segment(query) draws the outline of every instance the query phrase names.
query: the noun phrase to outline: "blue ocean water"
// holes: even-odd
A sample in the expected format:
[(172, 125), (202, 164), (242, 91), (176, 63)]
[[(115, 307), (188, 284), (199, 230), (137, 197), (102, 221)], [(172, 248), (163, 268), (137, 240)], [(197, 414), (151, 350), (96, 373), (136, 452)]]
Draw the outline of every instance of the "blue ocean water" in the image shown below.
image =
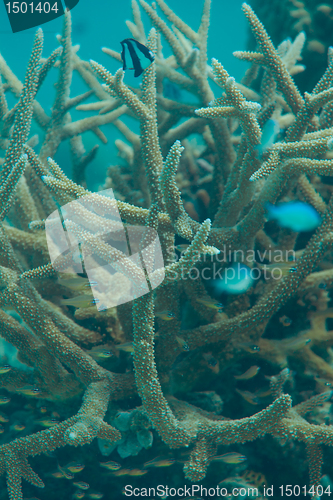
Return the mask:
[[(131, 0), (124, 0), (120, 7), (118, 2), (101, 0), (80, 0), (78, 4), (72, 11), (73, 44), (80, 44), (79, 56), (85, 60), (92, 59), (102, 64), (113, 73), (119, 68), (119, 64), (101, 51), (101, 47), (107, 47), (120, 52), (121, 48), (120, 41), (131, 35), (124, 21), (132, 19)], [(241, 9), (242, 0), (230, 2), (223, 0), (216, 0), (212, 2), (211, 21), (208, 44), (209, 58), (215, 57), (225, 66), (228, 72), (239, 81), (247, 66), (232, 55), (233, 51), (246, 49), (247, 23)], [(36, 29), (35, 28), (12, 34), (4, 4), (0, 3), (0, 52), (12, 70), (22, 82)], [(97, 158), (89, 166), (87, 173), (88, 186), (95, 190), (104, 181), (106, 168), (115, 161), (117, 152), (114, 146), (114, 140), (121, 137), (112, 125), (107, 125), (102, 128), (110, 143), (100, 146)], [(195, 30), (199, 25), (203, 2), (199, 0), (171, 0), (167, 3), (173, 11)], [(58, 45), (55, 35), (61, 33), (62, 27), (61, 17), (42, 26), (45, 37), (43, 56), (47, 57)], [(38, 99), (48, 112), (52, 103), (49, 92), (54, 92), (53, 84), (57, 76), (57, 70), (53, 69), (39, 92)], [(65, 172), (70, 173), (66, 166), (69, 162), (68, 146), (62, 144), (55, 158), (61, 165)], [(70, 96), (75, 96), (87, 90), (85, 85), (75, 73)], [(84, 134), (83, 140), (87, 150), (99, 142), (92, 133)], [(148, 30), (150, 26), (150, 22), (143, 11), (142, 18)], [(82, 118), (83, 114), (75, 111), (71, 112), (73, 119)], [(167, 51), (167, 43), (163, 41), (163, 46)]]

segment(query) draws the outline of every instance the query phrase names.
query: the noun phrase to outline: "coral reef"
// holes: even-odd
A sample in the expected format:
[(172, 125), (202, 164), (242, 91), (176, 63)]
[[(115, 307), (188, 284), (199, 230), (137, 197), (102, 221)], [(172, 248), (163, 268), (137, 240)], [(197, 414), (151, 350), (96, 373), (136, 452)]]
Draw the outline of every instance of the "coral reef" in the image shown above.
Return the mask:
[[(151, 6), (144, 0), (132, 0), (133, 20), (126, 23), (133, 37), (152, 51), (156, 60), (145, 70), (137, 88), (126, 85), (122, 68), (113, 74), (97, 62), (80, 60), (77, 47), (71, 44), (71, 13), (66, 12), (59, 47), (46, 59), (42, 58), (43, 30), (37, 30), (23, 85), (0, 55), (0, 166), (0, 267), (1, 403), (0, 472), (5, 475), (10, 500), (22, 500), (22, 479), (40, 488), (49, 480), (71, 480), (85, 465), (62, 465), (66, 456), (94, 467), (102, 487), (123, 475), (139, 481), (151, 468), (183, 463), (186, 480), (201, 482), (216, 462), (223, 461), (217, 454), (245, 450), (255, 472), (233, 459), (238, 474), (226, 479), (228, 465), (224, 470), (225, 484), (262, 484), (264, 462), (290, 456), (289, 465), (302, 460), (306, 448), (313, 497), (318, 497), (324, 459), (333, 444), (333, 427), (330, 409), (333, 368), (330, 291), (333, 285), (333, 202), (331, 198), (332, 153), (333, 53), (330, 49), (327, 69), (311, 92), (302, 95), (291, 76), (303, 69), (298, 63), (305, 40), (303, 33), (275, 48), (255, 13), (246, 3), (242, 6), (257, 44), (256, 52), (235, 52), (235, 56), (251, 63), (241, 83), (237, 83), (218, 60), (207, 61), (210, 0), (205, 0), (198, 32), (187, 25), (161, 0)], [(92, 216), (91, 224), (99, 228), (102, 216), (116, 205), (104, 192), (111, 187), (115, 191), (117, 208), (125, 227), (144, 226), (157, 230), (164, 258), (164, 280), (159, 286), (130, 302), (100, 312), (87, 295), (77, 299), (87, 275), (66, 277), (61, 272), (68, 264), (66, 255), (56, 269), (50, 261), (45, 231), (47, 217), (65, 205), (88, 195), (100, 212)], [(111, 122), (125, 138), (116, 142), (121, 160), (108, 168), (104, 186), (94, 194), (88, 191), (84, 171), (97, 153), (97, 146), (86, 152), (82, 135), (92, 131), (103, 144), (107, 139), (101, 127)], [(317, 229), (298, 233), (267, 218), (267, 205), (300, 199), (315, 208), (322, 221)], [(107, 246), (103, 232), (81, 232), (73, 219), (62, 222), (74, 230), (90, 250), (112, 263), (118, 251)], [(226, 272), (236, 264), (257, 277), (244, 289), (217, 291)], [(38, 103), (38, 91), (53, 65), (59, 70), (51, 116)], [(72, 159), (72, 175), (68, 177), (54, 159), (61, 143), (68, 140)], [(78, 73), (89, 89), (84, 94), (70, 97), (73, 72)], [(73, 498), (102, 498), (103, 492), (94, 492), (81, 481)], [(266, 144), (265, 132), (272, 123), (278, 126), (279, 135)], [(91, 114), (75, 121), (71, 116), (72, 108)], [(263, 72), (260, 89), (251, 88), (260, 67)], [(153, 26), (147, 35), (140, 14), (147, 15)], [(40, 127), (39, 136), (29, 136), (32, 120)], [(120, 53), (104, 47), (103, 51), (120, 62)], [(124, 293), (121, 281), (111, 289), (114, 295)], [(167, 43), (173, 55), (164, 57), (162, 43)], [(10, 110), (7, 103), (11, 93), (18, 101)], [(61, 498), (69, 498), (74, 491), (65, 486)], [(304, 468), (301, 464), (294, 478), (303, 479)], [(97, 467), (99, 459), (107, 473), (106, 480)], [(135, 282), (137, 269), (134, 264), (128, 272)], [(38, 455), (47, 455), (46, 463), (37, 462)], [(105, 455), (121, 461), (105, 463)], [(51, 461), (59, 470), (51, 473)], [(285, 484), (282, 472), (278, 483)]]
[[(325, 70), (327, 62), (327, 50), (333, 43), (332, 33), (333, 23), (333, 5), (331, 0), (322, 3), (315, 0), (305, 0), (304, 2), (297, 0), (286, 0), (275, 2), (271, 2), (269, 5), (259, 0), (254, 0), (252, 6), (261, 20), (264, 24), (267, 31), (275, 44), (279, 44), (280, 42), (288, 37), (294, 38), (299, 32), (305, 32), (307, 38), (302, 54), (302, 58), (304, 66), (304, 72), (295, 75), (295, 80), (297, 84), (302, 91), (308, 91), (312, 90), (317, 81)], [(250, 36), (249, 45), (253, 50), (255, 44), (254, 39)], [(275, 19), (279, 19), (278, 24)]]

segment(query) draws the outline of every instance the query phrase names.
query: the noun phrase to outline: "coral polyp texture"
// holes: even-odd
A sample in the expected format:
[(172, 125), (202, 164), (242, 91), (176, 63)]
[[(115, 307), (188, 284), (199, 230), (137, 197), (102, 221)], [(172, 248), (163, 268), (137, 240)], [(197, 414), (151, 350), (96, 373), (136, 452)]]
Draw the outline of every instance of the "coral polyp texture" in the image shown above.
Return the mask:
[[(65, 12), (60, 46), (44, 59), (42, 29), (36, 33), (23, 84), (0, 55), (0, 308), (0, 405), (0, 472), (4, 475), (10, 500), (35, 495), (35, 487), (44, 488), (40, 498), (65, 498), (120, 498), (124, 484), (148, 486), (160, 485), (168, 465), (178, 472), (169, 476), (170, 486), (192, 483), (250, 486), (263, 486), (258, 477), (265, 474), (266, 486), (294, 481), (307, 488), (313, 497), (320, 497), (320, 487), (330, 485), (333, 433), (331, 406), (333, 371), (331, 289), (333, 285), (333, 206), (331, 201), (333, 166), (333, 52), (329, 48), (327, 68), (311, 93), (300, 94), (292, 76), (304, 69), (299, 63), (306, 36), (303, 32), (275, 47), (249, 4), (242, 7), (257, 44), (256, 52), (235, 52), (235, 56), (250, 63), (242, 81), (238, 83), (215, 58), (208, 62), (207, 51), (211, 0), (204, 0), (200, 26), (195, 32), (161, 0), (151, 5), (143, 0), (132, 0), (133, 21), (126, 21), (131, 36), (154, 54), (135, 87), (129, 84), (122, 68), (113, 74), (97, 61), (83, 61), (71, 39), (71, 13)], [(163, 282), (130, 300), (124, 299), (128, 291), (120, 272), (109, 276), (97, 259), (114, 262), (120, 251), (107, 244), (107, 225), (101, 230), (106, 212), (117, 209), (125, 232), (140, 225), (144, 244), (150, 241), (143, 227), (152, 228), (159, 239), (164, 262)], [(65, 252), (55, 264), (49, 259), (48, 216), (58, 210), (62, 228), (82, 239), (78, 252)], [(115, 140), (120, 160), (104, 166), (98, 152), (108, 140), (102, 127), (111, 123), (124, 138)], [(85, 173), (93, 160), (105, 169), (105, 183), (95, 192), (89, 191)], [(46, 111), (38, 101), (38, 90), (50, 80), (58, 71), (54, 103)], [(79, 202), (87, 196), (97, 209), (90, 216), (88, 229), (79, 228), (76, 218), (85, 210)], [(67, 175), (55, 159), (61, 143), (70, 148), (72, 172)], [(120, 306), (107, 308), (98, 303), (98, 287), (101, 282), (110, 284), (108, 291)], [(88, 279), (83, 261), (93, 251), (96, 281)], [(87, 92), (73, 97), (72, 77), (83, 79)], [(94, 133), (100, 144), (86, 151), (85, 132)], [(102, 51), (120, 63), (121, 54), (105, 47)], [(82, 271), (69, 273), (70, 263), (82, 263)], [(127, 273), (133, 282), (138, 268), (134, 262)], [(143, 15), (153, 24), (148, 34), (144, 28)], [(78, 209), (66, 214), (66, 208), (76, 200)], [(85, 465), (89, 484), (79, 475)], [(150, 474), (156, 466), (156, 482)], [(115, 198), (105, 195), (112, 188)], [(8, 495), (3, 487), (0, 498)]]

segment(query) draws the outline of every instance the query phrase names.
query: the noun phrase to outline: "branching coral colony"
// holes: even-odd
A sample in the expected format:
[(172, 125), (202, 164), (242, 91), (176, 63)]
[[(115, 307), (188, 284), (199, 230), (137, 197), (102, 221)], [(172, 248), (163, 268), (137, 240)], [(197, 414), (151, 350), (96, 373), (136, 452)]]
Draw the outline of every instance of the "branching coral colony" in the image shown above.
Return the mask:
[[(23, 85), (0, 55), (1, 170), (0, 175), (1, 251), (0, 336), (17, 349), (21, 366), (1, 367), (2, 402), (30, 396), (27, 408), (33, 422), (45, 402), (58, 409), (69, 400), (84, 396), (80, 409), (42, 432), (31, 424), (27, 435), (14, 439), (12, 432), (4, 432), (0, 449), (0, 471), (6, 474), (9, 499), (22, 499), (21, 478), (41, 488), (44, 483), (27, 463), (29, 458), (69, 445), (76, 447), (91, 443), (95, 437), (111, 446), (123, 437), (115, 422), (120, 400), (134, 401), (142, 428), (153, 427), (167, 449), (185, 449), (185, 477), (194, 483), (204, 478), (218, 447), (244, 443), (270, 433), (291, 454), (291, 443), (304, 443), (309, 463), (310, 485), (319, 485), (323, 460), (322, 445), (333, 445), (333, 433), (329, 413), (331, 393), (326, 387), (333, 383), (332, 334), (327, 321), (331, 316), (329, 291), (333, 284), (333, 268), (331, 258), (333, 211), (329, 178), (332, 173), (333, 52), (329, 49), (327, 70), (313, 90), (302, 97), (291, 76), (301, 69), (298, 63), (305, 38), (301, 32), (294, 41), (284, 41), (276, 50), (258, 18), (246, 3), (242, 8), (257, 42), (257, 52), (236, 52), (235, 56), (251, 63), (241, 84), (236, 82), (216, 59), (207, 65), (207, 38), (209, 26), (210, 0), (205, 0), (199, 29), (196, 33), (160, 0), (153, 7), (143, 0), (132, 0), (134, 22), (126, 22), (132, 36), (155, 53), (155, 61), (143, 74), (140, 88), (129, 88), (124, 82), (121, 68), (113, 75), (97, 62), (81, 60), (71, 42), (71, 13), (65, 13), (61, 46), (46, 59), (42, 59), (43, 33), (38, 29)], [(96, 155), (97, 147), (86, 153), (81, 135), (90, 130), (103, 142), (107, 140), (100, 127), (111, 122), (125, 138), (116, 142), (123, 163), (109, 168), (104, 187), (115, 189), (120, 216), (126, 224), (154, 227), (158, 231), (164, 255), (165, 278), (161, 286), (133, 302), (99, 314), (95, 306), (75, 309), (58, 303), (64, 298), (76, 295), (61, 283), (49, 261), (43, 220), (58, 207), (87, 194), (84, 169)], [(244, 294), (227, 296), (223, 314), (214, 304), (200, 270), (226, 267), (214, 249), (263, 255), (265, 251), (300, 251), (293, 269), (280, 279), (261, 279)], [(266, 204), (297, 199), (310, 203), (322, 216), (321, 226), (308, 237), (266, 222)], [(52, 66), (59, 67), (55, 101), (49, 117), (35, 96)], [(253, 380), (236, 386), (234, 376), (253, 364), (254, 358), (270, 378), (270, 390), (256, 387)], [(65, 139), (69, 139), (73, 166), (72, 181), (52, 159)], [(278, 141), (259, 155), (263, 126), (273, 118), (283, 132)], [(73, 71), (77, 71), (89, 88), (84, 95), (69, 97)], [(265, 408), (249, 417), (235, 419), (242, 404), (250, 414), (246, 400)], [(230, 418), (220, 416), (221, 398), (237, 402)], [(28, 137), (32, 120), (40, 126), (42, 145), (36, 154), (37, 136)], [(143, 27), (139, 4), (154, 25), (147, 38)], [(190, 245), (176, 262), (170, 249), (185, 241)], [(98, 113), (72, 122), (71, 108)], [(139, 121), (140, 136), (129, 128), (127, 115)], [(93, 199), (107, 209), (110, 199), (96, 192)], [(114, 354), (103, 362), (98, 361), (104, 345)], [(162, 39), (171, 47), (172, 56), (163, 57)], [(6, 93), (18, 98), (17, 104), (9, 110)], [(103, 50), (120, 62), (120, 54), (108, 48)], [(216, 98), (213, 93), (214, 80), (221, 89)], [(294, 399), (282, 392), (286, 382)], [(198, 277), (187, 280), (195, 265)], [(252, 86), (260, 73), (260, 88)], [(124, 345), (134, 353), (119, 351)], [(180, 92), (193, 97), (179, 99)], [(158, 5), (166, 21), (157, 12)]]

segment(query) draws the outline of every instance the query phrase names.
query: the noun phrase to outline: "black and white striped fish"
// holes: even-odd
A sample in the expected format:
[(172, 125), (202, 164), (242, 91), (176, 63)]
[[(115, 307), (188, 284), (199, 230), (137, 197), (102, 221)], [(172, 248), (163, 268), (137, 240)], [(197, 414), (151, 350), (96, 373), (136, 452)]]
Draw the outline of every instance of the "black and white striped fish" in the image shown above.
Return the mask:
[[(123, 63), (123, 70), (130, 69), (134, 69), (134, 76), (137, 77), (141, 75), (145, 69), (147, 69), (154, 60), (155, 59), (154, 55), (147, 47), (136, 40), (131, 38), (127, 38), (120, 42), (122, 46), (121, 56)], [(128, 61), (131, 61), (131, 65), (129, 68)]]

